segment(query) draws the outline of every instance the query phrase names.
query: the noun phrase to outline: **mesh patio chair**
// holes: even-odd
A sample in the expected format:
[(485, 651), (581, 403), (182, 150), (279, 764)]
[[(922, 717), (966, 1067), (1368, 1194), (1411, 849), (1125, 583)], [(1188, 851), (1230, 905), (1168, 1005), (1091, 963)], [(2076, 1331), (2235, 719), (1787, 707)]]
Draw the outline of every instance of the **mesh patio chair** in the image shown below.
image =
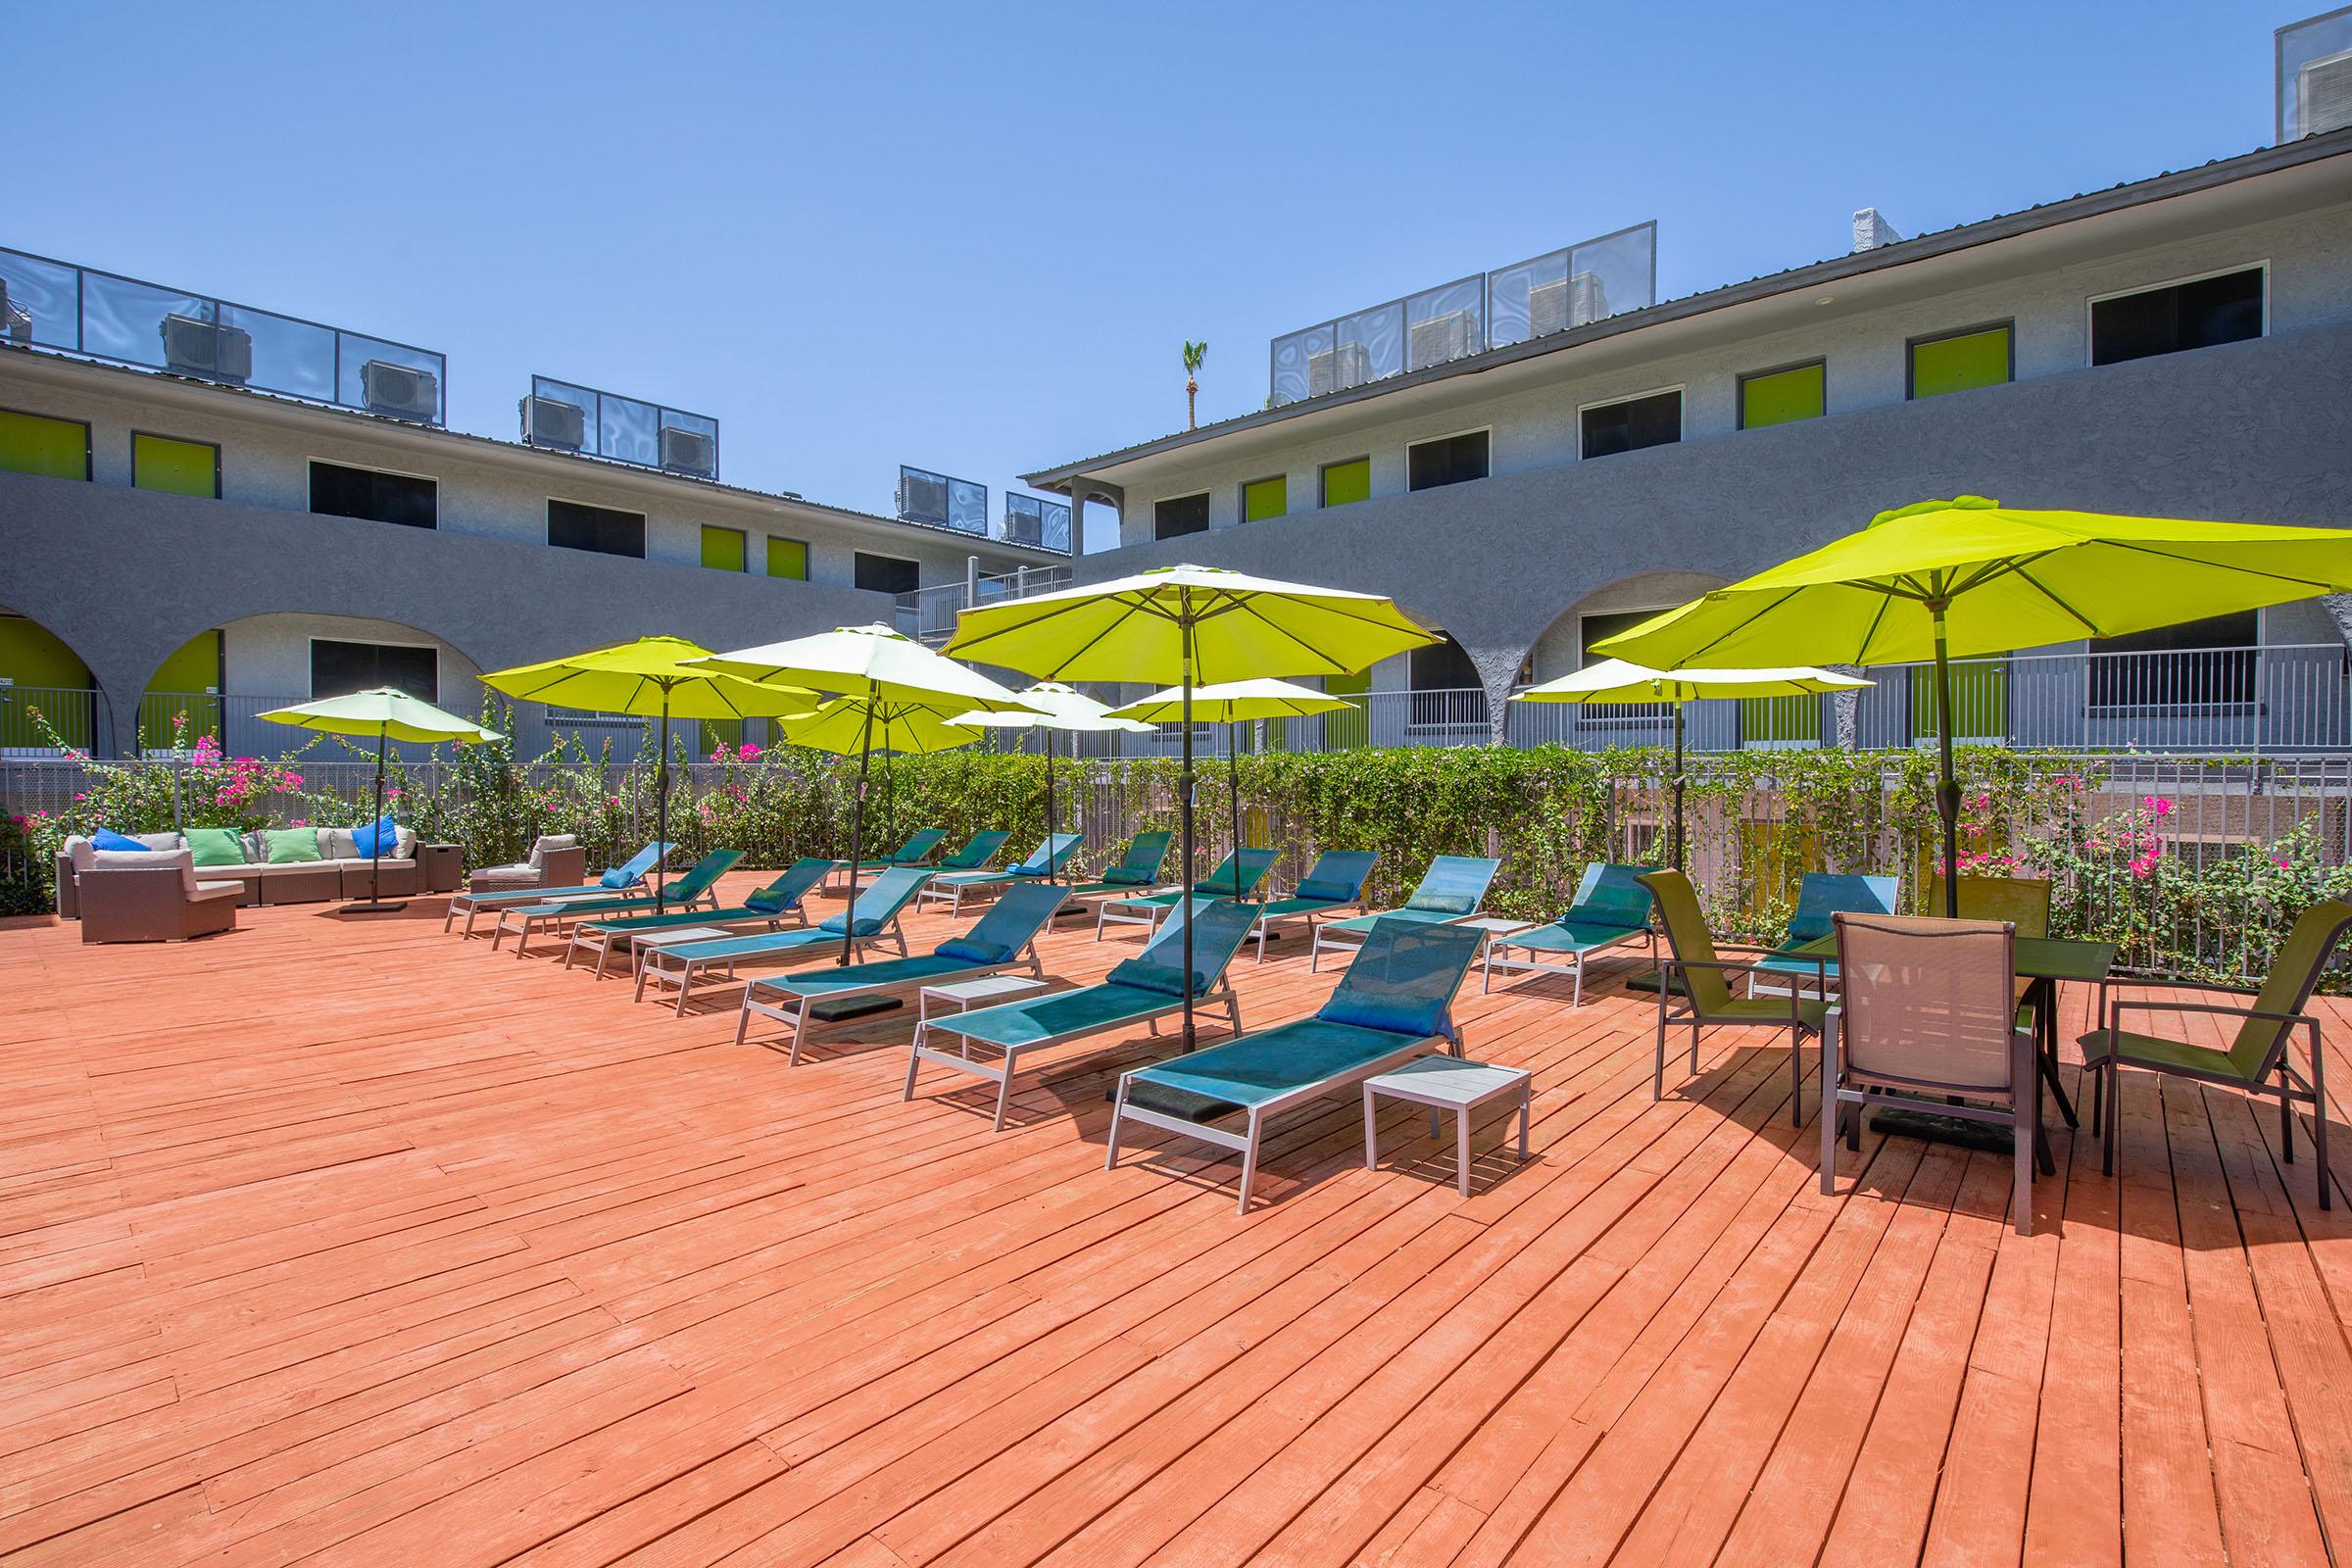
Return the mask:
[[(1691, 1029), (1690, 1067), (1696, 1073), (1700, 1031), (1709, 1026), (1782, 1027), (1789, 1031), (1792, 1124), (1801, 1126), (1801, 1046), (1806, 1035), (1820, 1035), (1827, 1006), (1820, 995), (1827, 981), (1816, 983), (1812, 998), (1793, 994), (1783, 997), (1734, 997), (1733, 981), (1754, 974), (1758, 959), (1770, 950), (1749, 946), (1717, 945), (1687, 875), (1676, 869), (1645, 872), (1638, 879), (1651, 890), (1672, 956), (1662, 966), (1658, 1002), (1653, 1101), (1662, 1098), (1668, 1025), (1687, 1023)], [(1725, 951), (1759, 956), (1735, 962), (1722, 957)]]
[(2017, 1024), (2015, 1008), (2014, 927), (2006, 922), (1843, 913), (1835, 915), (1842, 997), (1826, 1014), (1823, 1038), (1822, 1192), (1834, 1193), (1836, 1145), (1841, 1130), (1850, 1150), (1859, 1147), (1862, 1106), (1896, 1103), (1936, 1115), (2007, 1125), (2015, 1136), (2013, 1218), (2020, 1235), (2032, 1234), (2034, 1161), (2041, 1144), (2038, 1066), (2033, 1033)]
[[(2330, 900), (2305, 911), (2290, 930), (2264, 984), (2250, 994), (2251, 1005), (2111, 996), (2106, 1028), (2080, 1037), (2086, 1073), (2093, 1078), (2093, 1130), (2103, 1132), (2102, 1171), (2113, 1174), (2121, 1065), (2236, 1088), (2256, 1096), (2275, 1095), (2279, 1101), (2282, 1158), (2293, 1161), (2293, 1107), (2298, 1102), (2312, 1105), (2320, 1206), (2332, 1206), (2327, 1148), (2328, 1122), (2322, 1032), (2319, 1018), (2306, 1010), (2322, 973), (2352, 921), (2352, 904)], [(2241, 1019), (2229, 1046), (2221, 1050), (2123, 1029), (2126, 1012), (2193, 1014)], [(2110, 980), (2110, 986), (2155, 985), (2224, 995), (2249, 995), (2236, 988), (2169, 979), (2157, 981)], [(2298, 1030), (2305, 1035), (2309, 1074), (2294, 1068), (2288, 1046)]]

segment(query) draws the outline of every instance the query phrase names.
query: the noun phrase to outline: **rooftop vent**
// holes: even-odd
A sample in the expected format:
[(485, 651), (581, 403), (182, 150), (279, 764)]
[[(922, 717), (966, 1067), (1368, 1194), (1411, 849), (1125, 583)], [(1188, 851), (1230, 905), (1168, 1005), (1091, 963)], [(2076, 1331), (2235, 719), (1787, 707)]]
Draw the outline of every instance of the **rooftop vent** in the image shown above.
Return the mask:
[(585, 443), (585, 411), (580, 405), (550, 397), (527, 396), (519, 402), (523, 441), (530, 445), (573, 452), (579, 452)]
[(1858, 254), (1899, 241), (1902, 237), (1875, 207), (1867, 207), (1854, 212), (1852, 221), (1852, 252)]
[(2277, 140), (2280, 143), (2352, 126), (2352, 5), (2278, 28), (2275, 34)]
[(362, 368), (365, 408), (370, 413), (405, 419), (433, 422), (437, 419), (439, 403), (438, 377), (431, 371), (380, 360), (368, 360)]
[(171, 313), (159, 324), (166, 368), (173, 373), (242, 385), (252, 375), (252, 335), (239, 327), (218, 325), (208, 320)]

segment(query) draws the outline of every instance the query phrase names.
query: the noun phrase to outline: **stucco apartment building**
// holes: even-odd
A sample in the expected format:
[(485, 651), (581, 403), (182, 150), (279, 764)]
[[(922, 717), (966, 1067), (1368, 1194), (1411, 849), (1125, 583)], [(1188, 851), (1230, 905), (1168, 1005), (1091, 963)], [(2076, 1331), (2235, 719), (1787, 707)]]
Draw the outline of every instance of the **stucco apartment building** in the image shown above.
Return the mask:
[[(908, 475), (896, 518), (721, 483), (716, 420), (538, 378), (516, 388), (523, 439), (495, 439), (445, 427), (447, 362), (423, 350), (0, 249), (0, 755), (41, 753), (33, 706), (70, 741), (107, 756), (169, 740), (172, 713), (223, 732), (232, 750), (279, 749), (292, 733), (252, 720), (262, 709), (381, 682), (401, 685), (464, 713), (480, 703), (479, 673), (642, 633), (675, 633), (723, 649), (872, 620), (909, 623), (962, 598), (967, 584), (1055, 582), (1068, 567), (1067, 519), (1057, 505), (991, 519), (985, 500)], [(556, 713), (551, 722), (632, 749), (636, 728)], [(552, 715), (528, 704), (517, 714), (517, 741), (528, 751), (546, 744)]]
[[(2061, 197), (1941, 232), (1901, 239), (1875, 210), (1854, 214), (1849, 254), (1685, 298), (1649, 303), (1624, 254), (1602, 301), (1597, 279), (1625, 236), (1564, 251), (1535, 277), (1596, 296), (1533, 326), (1525, 263), (1278, 339), (1263, 411), (1027, 474), (1038, 488), (1118, 508), (1120, 546), (1079, 564), (1082, 581), (1184, 560), (1385, 593), (1446, 629), (1447, 643), (1375, 667), (1366, 683), (1371, 740), (1556, 739), (1604, 744), (1654, 714), (1503, 705), (1513, 688), (1578, 668), (1592, 643), (1642, 617), (1861, 527), (1879, 509), (1969, 492), (2024, 506), (2352, 526), (2352, 131), (2344, 94), (2322, 98), (2329, 71), (2352, 76), (2352, 12), (2282, 31), (2279, 144), (2097, 192)], [(2027, 651), (1967, 672), (1956, 729), (2029, 744), (2318, 749), (2350, 745), (2343, 633), (2328, 606), (2306, 604), (2138, 638)], [(1702, 705), (1698, 739), (1709, 746), (1817, 744), (1837, 737), (1833, 705)], [(1886, 671), (1853, 719), (1863, 744), (1903, 744), (1924, 732), (1904, 671)]]

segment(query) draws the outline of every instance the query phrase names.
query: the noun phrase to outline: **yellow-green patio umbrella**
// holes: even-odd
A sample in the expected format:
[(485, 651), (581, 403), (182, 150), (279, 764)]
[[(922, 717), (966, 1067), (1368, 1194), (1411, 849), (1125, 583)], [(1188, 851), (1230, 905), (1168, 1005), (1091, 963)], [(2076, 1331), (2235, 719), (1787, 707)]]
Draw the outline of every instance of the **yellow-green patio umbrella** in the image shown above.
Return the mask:
[(1684, 779), (1685, 705), (1690, 701), (1713, 698), (1765, 699), (1862, 689), (1875, 683), (1807, 666), (1737, 669), (1694, 667), (1664, 671), (1609, 658), (1567, 675), (1515, 693), (1510, 701), (1534, 703), (1669, 703), (1673, 709), (1673, 864), (1678, 870), (1684, 865)]
[(344, 906), (362, 912), (391, 912), (405, 907), (405, 902), (381, 902), (379, 885), (387, 740), (394, 739), (422, 744), (475, 744), (503, 739), (499, 733), (450, 713), (396, 687), (381, 687), (265, 711), (257, 715), (264, 720), (328, 733), (374, 738), (376, 742), (373, 820), (378, 830), (371, 835), (369, 899)]
[(1014, 693), (1032, 711), (1015, 712), (975, 710), (957, 716), (956, 723), (986, 728), (1042, 730), (1046, 739), (1045, 794), (1048, 864), (1047, 881), (1055, 881), (1058, 874), (1053, 859), (1052, 839), (1057, 828), (1054, 784), (1054, 737), (1057, 732), (1086, 733), (1116, 732), (1150, 733), (1151, 723), (1110, 716), (1107, 706), (1059, 682), (1038, 682)]
[[(707, 657), (709, 650), (682, 637), (653, 636), (592, 649), (560, 659), (494, 671), (481, 677), (484, 684), (510, 697), (595, 712), (614, 712), (661, 719), (661, 740), (657, 771), (658, 810), (657, 842), (666, 844), (671, 718), (722, 720), (777, 716), (806, 710), (817, 700), (814, 692), (787, 685), (757, 682), (687, 662)], [(665, 874), (658, 859), (656, 907), (663, 906)]]
[[(862, 827), (870, 759), (876, 750), (908, 749), (877, 745), (872, 729), (879, 722), (886, 736), (895, 730), (911, 741), (918, 723), (947, 720), (974, 708), (1021, 710), (1026, 707), (1011, 691), (885, 625), (876, 622), (711, 656), (697, 661), (697, 666), (762, 681), (786, 683), (837, 694), (841, 706), (828, 705), (832, 713), (850, 716), (826, 721), (857, 726), (857, 744), (836, 749), (861, 760), (853, 814), (849, 897), (854, 907), (862, 850)], [(852, 937), (846, 920), (839, 964), (852, 961)]]
[[(1241, 892), (1241, 815), (1239, 809), (1236, 728), (1240, 723), (1294, 716), (1308, 716), (1351, 709), (1351, 702), (1283, 680), (1268, 678), (1218, 683), (1197, 687), (1190, 694), (1192, 720), (1226, 723), (1229, 775), (1229, 810), (1233, 847), (1237, 898)], [(1186, 710), (1184, 692), (1178, 688), (1164, 689), (1111, 710), (1114, 717), (1149, 720), (1154, 723), (1181, 722)]]
[(1957, 912), (1957, 786), (1952, 760), (1949, 660), (2082, 638), (2104, 638), (2352, 589), (2352, 531), (2007, 508), (1983, 497), (1963, 496), (1881, 512), (1864, 530), (1650, 619), (1596, 645), (1596, 651), (1662, 668), (1798, 661), (1820, 664), (1865, 664), (1932, 660), (1935, 663), (1947, 913)]
[[(1194, 875), (1194, 767), (1190, 696), (1201, 682), (1355, 673), (1381, 660), (1440, 640), (1384, 597), (1262, 578), (1225, 569), (1185, 564), (1051, 593), (963, 610), (948, 653), (1052, 679), (1174, 685), (1180, 692), (1182, 761), (1179, 787), (1184, 877)], [(1195, 1046), (1193, 998), (1185, 986), (1182, 1048)], [(1188, 919), (1183, 930), (1183, 964), (1189, 975), (1193, 962), (1193, 926)]]

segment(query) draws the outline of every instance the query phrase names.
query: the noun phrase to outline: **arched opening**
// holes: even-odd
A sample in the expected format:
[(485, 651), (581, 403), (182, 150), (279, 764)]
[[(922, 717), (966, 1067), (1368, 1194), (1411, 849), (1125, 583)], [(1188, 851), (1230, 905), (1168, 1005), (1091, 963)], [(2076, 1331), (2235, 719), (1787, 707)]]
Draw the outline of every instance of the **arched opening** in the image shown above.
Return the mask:
[(0, 757), (51, 757), (66, 749), (91, 752), (102, 739), (103, 698), (88, 664), (61, 638), (27, 614), (0, 605)]
[(299, 732), (259, 719), (258, 714), (273, 708), (383, 685), (398, 687), (453, 712), (469, 715), (479, 710), (483, 695), (478, 664), (448, 642), (405, 622), (292, 612), (261, 613), (236, 619), (191, 637), (160, 664), (147, 684), (139, 715), (139, 731), (148, 750), (190, 744), (207, 733), (231, 755), (265, 755), (283, 750)]
[[(1529, 651), (1522, 667), (1522, 680), (1535, 685), (1562, 677), (1605, 657), (1592, 653), (1592, 645), (1723, 584), (1723, 577), (1688, 571), (1648, 571), (1619, 579), (1582, 596), (1555, 616)], [(1672, 709), (1662, 703), (1559, 705), (1511, 704), (1510, 734), (1516, 744), (1554, 742), (1594, 750), (1611, 746), (1667, 744), (1671, 739)], [(1738, 704), (1694, 704), (1686, 715), (1690, 743), (1708, 749), (1733, 749), (1740, 743)]]

